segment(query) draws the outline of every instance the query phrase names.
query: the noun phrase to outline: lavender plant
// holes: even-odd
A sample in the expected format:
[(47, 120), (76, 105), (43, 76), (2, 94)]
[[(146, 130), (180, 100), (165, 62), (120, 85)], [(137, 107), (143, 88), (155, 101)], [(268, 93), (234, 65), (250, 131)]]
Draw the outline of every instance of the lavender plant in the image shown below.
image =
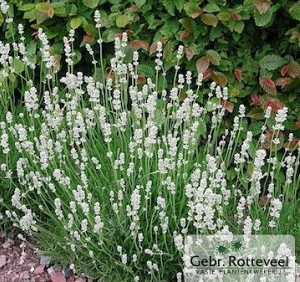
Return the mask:
[[(183, 47), (179, 46), (172, 88), (167, 86), (168, 75), (164, 70), (162, 43), (158, 42), (155, 62), (156, 78), (153, 82), (149, 77), (144, 84), (139, 84), (138, 77), (139, 54), (135, 51), (130, 62), (126, 59), (127, 34), (115, 38), (115, 55), (111, 60), (111, 67), (107, 75), (103, 66), (100, 14), (96, 11), (95, 20), (99, 35), (98, 45), (101, 59), (96, 60), (92, 46), (86, 46), (93, 60), (93, 66), (101, 69), (100, 80), (83, 72), (74, 72), (73, 64), (74, 52), (74, 30), (64, 40), (67, 73), (59, 78), (54, 58), (51, 54), (48, 39), (41, 29), (38, 33), (40, 48), (34, 56), (29, 55), (22, 40), (22, 25), (19, 26), (20, 42), (12, 44), (0, 43), (1, 68), (1, 101), (6, 99), (9, 103), (1, 104), (1, 113), (5, 113), (0, 126), (0, 145), (1, 177), (8, 179), (13, 191), (10, 200), (2, 196), (2, 204), (5, 208), (2, 218), (10, 221), (25, 234), (37, 239), (40, 248), (64, 263), (70, 263), (72, 269), (106, 281), (166, 281), (171, 278), (182, 281), (182, 259), (184, 238), (187, 234), (260, 233), (277, 233), (281, 212), (288, 205), (296, 208), (299, 183), (299, 146), (279, 151), (280, 136), (289, 109), (284, 108), (275, 113), (271, 138), (265, 134), (274, 115), (269, 107), (265, 114), (266, 121), (256, 142), (252, 132), (245, 130), (245, 107), (241, 105), (232, 127), (226, 129), (223, 123), (225, 112), (221, 102), (228, 100), (228, 90), (212, 83), (206, 104), (196, 102), (202, 86), (202, 73), (195, 79), (191, 71), (181, 72), (180, 61), (183, 55)], [(19, 106), (13, 105), (14, 94), (9, 86), (11, 75), (19, 82), (23, 103)], [(35, 76), (36, 57), (42, 61), (39, 81)], [(163, 91), (158, 90), (158, 79), (163, 78)], [(291, 134), (288, 141), (290, 146), (294, 138)], [(269, 149), (264, 145), (270, 141)]]

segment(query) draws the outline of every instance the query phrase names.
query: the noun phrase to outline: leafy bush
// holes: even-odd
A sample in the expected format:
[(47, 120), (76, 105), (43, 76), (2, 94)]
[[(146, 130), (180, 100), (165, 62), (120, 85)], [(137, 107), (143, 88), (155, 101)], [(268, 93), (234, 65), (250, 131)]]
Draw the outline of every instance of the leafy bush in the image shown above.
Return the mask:
[[(112, 50), (110, 43), (114, 41), (115, 36), (127, 30), (129, 37), (129, 45), (132, 50), (142, 49), (146, 53), (155, 51), (155, 42), (159, 41), (163, 42), (165, 51), (164, 58), (166, 71), (176, 65), (176, 49), (180, 41), (184, 45), (186, 57), (182, 64), (191, 70), (203, 72), (205, 77), (212, 79), (223, 87), (228, 84), (230, 90), (229, 95), (228, 107), (237, 107), (241, 103), (254, 105), (248, 115), (251, 119), (262, 120), (266, 104), (272, 106), (275, 110), (285, 104), (289, 107), (294, 116), (289, 126), (290, 130), (299, 131), (296, 123), (299, 116), (299, 83), (300, 67), (297, 61), (298, 57), (300, 35), (299, 31), (300, 9), (300, 2), (284, 0), (279, 1), (263, 0), (229, 1), (219, 0), (201, 1), (167, 0), (155, 1), (135, 0), (137, 1), (93, 0), (76, 1), (72, 0), (47, 2), (35, 1), (15, 1), (14, 10), (18, 18), (24, 18), (27, 25), (26, 39), (34, 49), (36, 45), (32, 40), (32, 31), (42, 27), (49, 39), (54, 39), (51, 48), (56, 60), (60, 61), (63, 48), (62, 39), (72, 28), (77, 30), (77, 39), (81, 47), (87, 43), (94, 44), (98, 38), (98, 34), (92, 22), (92, 15), (95, 8), (100, 9), (103, 20), (102, 24), (107, 28), (103, 34), (103, 41), (109, 44), (104, 48), (106, 55)], [(144, 62), (139, 67), (141, 76), (154, 78), (155, 74), (152, 62), (148, 56), (142, 56)], [(87, 65), (84, 61), (87, 56), (85, 49), (76, 49), (76, 56), (75, 61)], [(28, 20), (31, 24), (29, 29)]]
[[(245, 105), (240, 105), (232, 124), (226, 124), (229, 90), (211, 82), (206, 100), (202, 103), (195, 101), (202, 96), (203, 73), (194, 79), (191, 71), (186, 71), (180, 64), (185, 49), (180, 45), (176, 53), (177, 63), (170, 76), (162, 59), (165, 52), (161, 43), (157, 43), (153, 70), (155, 79), (147, 77), (144, 82), (139, 75), (141, 62), (137, 51), (131, 56), (127, 55), (128, 33), (114, 39), (115, 51), (108, 74), (104, 74), (105, 66), (101, 59), (97, 61), (94, 51), (90, 46), (86, 46), (93, 63), (92, 68), (101, 70), (99, 75), (89, 76), (84, 72), (74, 72), (74, 29), (64, 39), (64, 67), (67, 71), (64, 75), (58, 74), (57, 62), (51, 53), (48, 38), (42, 30), (38, 30), (39, 47), (35, 53), (30, 52), (31, 45), (23, 43), (23, 27), (19, 26), (20, 42), (0, 49), (2, 70), (1, 100), (6, 102), (0, 107), (5, 116), (0, 124), (1, 177), (9, 180), (13, 190), (11, 199), (3, 198), (3, 204), (6, 208), (3, 218), (13, 222), (14, 226), (38, 240), (39, 247), (61, 262), (71, 264), (71, 268), (94, 277), (110, 281), (166, 281), (176, 278), (181, 281), (183, 241), (186, 234), (237, 233), (281, 233), (281, 217), (295, 224), (294, 216), (298, 213), (299, 197), (299, 145), (290, 132), (288, 139), (283, 135), (288, 110), (285, 106), (275, 112), (268, 106), (264, 114), (265, 120), (257, 124), (249, 124), (245, 116)], [(14, 90), (10, 83), (12, 75), (19, 90), (22, 103), (13, 104)], [(36, 61), (40, 61), (39, 77), (36, 77)], [(95, 19), (99, 28), (99, 14), (95, 13)], [(102, 40), (97, 47), (102, 51)]]

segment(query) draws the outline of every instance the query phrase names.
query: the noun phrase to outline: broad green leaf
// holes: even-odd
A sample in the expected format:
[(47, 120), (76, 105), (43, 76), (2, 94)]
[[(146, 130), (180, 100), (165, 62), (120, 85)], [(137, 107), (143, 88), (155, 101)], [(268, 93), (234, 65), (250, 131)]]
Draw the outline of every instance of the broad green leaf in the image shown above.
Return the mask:
[(14, 58), (13, 58), (12, 62), (12, 66), (14, 70), (14, 72), (19, 73), (23, 72), (24, 70), (24, 64), (20, 59)]
[(175, 0), (174, 2), (176, 7), (179, 12), (181, 12), (184, 6), (185, 1), (183, 0)]
[(167, 11), (170, 15), (175, 16), (175, 4), (173, 0), (162, 0), (162, 4), (163, 4)]
[(175, 35), (179, 27), (179, 23), (178, 20), (168, 20), (160, 30), (160, 33), (166, 37), (169, 38)]
[(207, 102), (206, 107), (207, 111), (211, 112), (212, 111), (216, 108), (216, 106), (220, 104), (220, 100), (216, 97), (211, 98), (213, 99), (209, 99), (211, 100)]
[(207, 56), (211, 58), (211, 60), (210, 60), (212, 64), (217, 65), (219, 65), (221, 60), (221, 56), (220, 55), (217, 51), (213, 50), (208, 50), (206, 53)]
[(261, 14), (257, 11), (255, 9), (254, 14), (254, 16), (255, 24), (260, 27), (263, 26), (265, 26), (270, 23), (270, 22), (272, 18), (273, 13), (271, 9), (269, 9), (266, 13), (262, 14)]
[(229, 95), (231, 98), (236, 97), (240, 95), (240, 90), (237, 88), (231, 88), (229, 91)]
[(73, 63), (75, 64), (79, 63), (81, 60), (82, 56), (81, 52), (80, 52), (76, 50), (74, 53), (76, 54), (74, 54)]
[(18, 8), (20, 11), (26, 11), (31, 10), (35, 8), (35, 4), (25, 4)]
[(218, 14), (217, 17), (219, 20), (224, 21), (228, 21), (230, 18), (230, 14), (228, 13), (222, 12)]
[(144, 5), (146, 2), (146, 0), (135, 0), (134, 3), (135, 1), (136, 5), (140, 6), (140, 7)]
[(70, 22), (70, 27), (73, 29), (77, 29), (81, 24), (81, 19), (78, 17), (74, 18), (72, 18)]
[(116, 19), (116, 25), (119, 27), (124, 27), (130, 23), (132, 19), (132, 17), (128, 15), (124, 14), (119, 16)]
[(109, 28), (111, 29), (106, 29), (103, 33), (103, 38), (104, 42), (113, 42), (115, 37), (115, 33), (119, 32), (120, 31), (116, 28)]
[(262, 125), (263, 127), (264, 122), (260, 121), (253, 121), (255, 122), (251, 122), (249, 126), (249, 132), (250, 130), (253, 134), (255, 136), (260, 134), (262, 130)]
[(205, 11), (209, 13), (218, 12), (220, 11), (220, 9), (218, 5), (214, 3), (208, 3), (205, 7)]
[(209, 35), (209, 39), (212, 41), (213, 41), (217, 38), (221, 37), (223, 34), (223, 28), (220, 26), (215, 27), (217, 28), (212, 28)]
[(233, 30), (240, 34), (244, 29), (244, 25), (245, 26), (243, 21), (237, 21), (233, 29), (235, 29)]
[(83, 4), (88, 7), (94, 9), (92, 8), (96, 8), (98, 6), (99, 2), (99, 0), (82, 0)]
[(51, 5), (52, 5), (53, 8), (58, 8), (65, 7), (65, 1), (61, 1), (57, 2), (52, 1)]
[(189, 1), (191, 2), (186, 2), (184, 5), (184, 9), (187, 15), (193, 18), (194, 18), (198, 17), (201, 11), (201, 8), (199, 6), (199, 2), (195, 1)]
[(92, 36), (95, 37), (98, 35), (98, 31), (97, 30), (93, 24), (88, 24), (84, 26), (84, 30), (85, 30), (87, 34)]
[(49, 12), (47, 11), (53, 8), (52, 7), (51, 3), (45, 2), (47, 3), (40, 3), (36, 4), (36, 10), (41, 12), (45, 13)]
[(59, 16), (64, 17), (68, 15), (67, 10), (66, 12), (66, 7), (62, 6), (57, 6), (59, 7), (55, 7), (53, 8), (56, 15)]
[(153, 67), (151, 65), (147, 64), (140, 64), (138, 67), (138, 74), (141, 74), (147, 77), (147, 78), (152, 77), (154, 77), (155, 73), (155, 71)]
[(298, 128), (295, 123), (296, 122), (289, 121), (285, 121), (284, 124), (285, 129), (291, 130), (294, 131), (298, 129)]
[(247, 115), (249, 117), (256, 120), (263, 120), (264, 118), (264, 114), (265, 114), (263, 109), (261, 108), (256, 107), (252, 109), (251, 109)]
[(185, 30), (189, 32), (193, 32), (195, 24), (195, 20), (194, 20), (190, 18), (184, 18), (178, 21), (183, 25), (183, 26)]
[(174, 52), (175, 45), (173, 41), (169, 41), (164, 48), (163, 57), (164, 60), (169, 63), (170, 61), (171, 63), (172, 58), (173, 50)]
[(40, 24), (49, 18), (48, 14), (40, 11), (37, 11), (36, 14), (36, 20), (37, 24)]
[(71, 16), (73, 16), (77, 14), (78, 9), (76, 5), (74, 4), (73, 3), (70, 7), (69, 14)]
[(259, 62), (259, 64), (262, 69), (266, 69), (272, 71), (270, 70), (274, 70), (280, 67), (286, 63), (286, 60), (285, 60), (281, 57), (277, 55), (273, 54), (274, 55), (267, 55), (262, 58)]
[(201, 17), (201, 21), (205, 24), (211, 26), (216, 27), (218, 23), (218, 19), (215, 15), (211, 14), (202, 14)]
[(300, 21), (300, 1), (298, 1), (298, 2), (292, 5), (289, 10), (290, 15), (295, 19), (299, 21)]

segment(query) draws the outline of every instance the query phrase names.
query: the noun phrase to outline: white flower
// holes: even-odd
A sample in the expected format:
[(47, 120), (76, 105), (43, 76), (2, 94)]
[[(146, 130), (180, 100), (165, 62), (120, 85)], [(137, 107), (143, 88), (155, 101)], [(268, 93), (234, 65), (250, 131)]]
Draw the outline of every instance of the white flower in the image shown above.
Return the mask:
[(287, 115), (288, 109), (287, 107), (283, 107), (283, 108), (278, 110), (275, 117), (276, 124), (273, 127), (274, 130), (284, 130), (283, 122), (287, 119)]
[(178, 60), (182, 58), (184, 48), (181, 44), (178, 48), (177, 57)]

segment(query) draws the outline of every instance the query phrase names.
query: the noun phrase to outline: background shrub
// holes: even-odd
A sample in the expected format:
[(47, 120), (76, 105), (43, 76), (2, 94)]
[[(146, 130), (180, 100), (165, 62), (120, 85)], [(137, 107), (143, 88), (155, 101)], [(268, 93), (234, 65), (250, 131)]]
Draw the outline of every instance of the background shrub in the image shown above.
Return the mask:
[[(111, 45), (115, 37), (125, 30), (129, 35), (129, 45), (132, 50), (143, 49), (145, 54), (154, 52), (156, 48), (155, 42), (161, 40), (165, 46), (164, 59), (167, 70), (176, 64), (176, 51), (178, 43), (184, 44), (186, 57), (183, 63), (188, 69), (203, 72), (205, 78), (212, 79), (222, 86), (228, 85), (230, 90), (229, 98), (226, 106), (230, 112), (241, 103), (254, 105), (247, 116), (256, 120), (263, 119), (263, 111), (266, 106), (270, 106), (275, 110), (287, 105), (292, 113), (286, 126), (290, 131), (296, 131), (300, 125), (297, 121), (299, 114), (299, 83), (300, 67), (297, 61), (298, 57), (300, 37), (299, 29), (300, 11), (300, 2), (284, 0), (279, 1), (263, 0), (230, 1), (210, 0), (206, 1), (162, 0), (148, 0), (123, 1), (111, 0), (78, 0), (45, 2), (39, 1), (13, 1), (15, 18), (23, 19), (27, 27), (26, 32), (26, 40), (31, 42), (33, 50), (38, 42), (33, 40), (39, 27), (43, 28), (52, 43), (51, 47), (56, 59), (60, 61), (63, 48), (62, 37), (67, 35), (70, 28), (76, 29), (78, 47), (83, 47), (86, 43), (93, 44), (97, 41), (98, 34), (93, 23), (93, 13), (96, 8), (101, 11), (102, 21), (104, 28), (103, 39), (106, 43), (105, 52), (107, 61), (112, 50)], [(143, 63), (138, 67), (142, 76), (154, 77), (153, 61), (149, 57), (143, 56)], [(92, 60), (84, 48), (77, 49), (75, 62), (80, 62), (80, 68), (87, 60)], [(295, 132), (296, 137), (299, 138), (299, 133)], [(0, 14), (0, 23), (2, 18)]]
[[(258, 72), (252, 86), (254, 90), (258, 82), (267, 95), (252, 93), (251, 100), (255, 107), (247, 115), (260, 120), (264, 114), (267, 120), (252, 123), (245, 119), (245, 108), (238, 97), (224, 87), (222, 92), (220, 87), (229, 84), (235, 89), (234, 83), (247, 90), (244, 78), (251, 71), (235, 69), (233, 77), (223, 69), (225, 51), (221, 51), (212, 43), (203, 47), (203, 54), (191, 57), (186, 44), (186, 60), (178, 73), (178, 62), (184, 49), (180, 46), (174, 57), (170, 44), (173, 39), (160, 36), (165, 24), (153, 36), (153, 42), (161, 41), (165, 44), (163, 70), (159, 67), (160, 49), (142, 39), (150, 36), (141, 24), (139, 36), (129, 30), (122, 35), (122, 45), (115, 35), (132, 22), (132, 29), (141, 22), (134, 22), (134, 11), (118, 15), (113, 21), (120, 29), (109, 27), (103, 31), (106, 44), (105, 60), (109, 61), (111, 46), (109, 35), (112, 31), (118, 51), (114, 60), (118, 67), (111, 67), (105, 80), (99, 71), (102, 63), (88, 64), (94, 57), (93, 49), (88, 45), (97, 40), (93, 25), (76, 15), (70, 19), (61, 2), (20, 5), (17, 1), (16, 6), (35, 17), (32, 27), (27, 26), (24, 34), (19, 25), (19, 35), (14, 32), (19, 22), (6, 21), (4, 27), (6, 39), (14, 43), (8, 52), (1, 41), (2, 67), (0, 72), (1, 92), (0, 130), (1, 142), (1, 187), (10, 188), (1, 190), (1, 225), (3, 219), (38, 240), (39, 247), (64, 264), (72, 262), (78, 272), (83, 271), (92, 277), (115, 277), (115, 281), (138, 281), (136, 274), (144, 281), (167, 281), (180, 270), (181, 235), (199, 228), (202, 233), (229, 229), (235, 232), (251, 232), (252, 228), (263, 233), (299, 233), (299, 180), (298, 176), (299, 156), (293, 134), (288, 134), (296, 128), (296, 115), (288, 117), (284, 103), (293, 105), (296, 114), (296, 95), (292, 93), (282, 102), (272, 79), (272, 70), (281, 69), (282, 81), (292, 80), (290, 90), (297, 84), (299, 65), (290, 56), (271, 54), (262, 56), (258, 62), (249, 65), (249, 69), (257, 64)], [(197, 226), (198, 215), (193, 226), (185, 223), (194, 221), (194, 204), (199, 203), (196, 187), (207, 186), (207, 175), (216, 201), (211, 201), (212, 190), (208, 187), (203, 206), (206, 210), (208, 202), (214, 206), (208, 210), (207, 224)], [(215, 80), (207, 91), (193, 92), (192, 72), (186, 71), (187, 67), (202, 73), (195, 85), (201, 86), (203, 76)], [(206, 28), (214, 18), (216, 29), (219, 23), (208, 8), (191, 14), (195, 23), (200, 19), (200, 26)], [(75, 29), (79, 44), (73, 41), (74, 29), (64, 39), (64, 47), (59, 41), (66, 20)], [(51, 53), (55, 56), (56, 64), (48, 52), (48, 39), (42, 31), (30, 33), (30, 28), (38, 28), (39, 24), (51, 36)], [(92, 7), (99, 2), (85, 1), (80, 6), (87, 17), (92, 17)], [(138, 62), (137, 55), (131, 56), (134, 49), (145, 49), (143, 59)], [(270, 3), (254, 3), (267, 14), (271, 7)], [(234, 12), (227, 21), (240, 22), (238, 14)], [(148, 49), (152, 52), (157, 49), (156, 59), (145, 56)], [(73, 69), (71, 53), (79, 48), (74, 59), (78, 68)], [(22, 45), (23, 33), (26, 37), (26, 63)], [(106, 4), (102, 7), (112, 10), (110, 17), (116, 4)], [(233, 127), (229, 127), (232, 117), (227, 112), (235, 112)], [(56, 73), (57, 63), (61, 61), (62, 72)], [(232, 51), (229, 66), (237, 56)], [(145, 79), (155, 75), (155, 84)], [(178, 152), (174, 150), (174, 140), (178, 140)], [(160, 232), (153, 243), (153, 233)], [(61, 18), (55, 16), (59, 7)], [(170, 9), (171, 3), (160, 9)], [(249, 195), (249, 205), (243, 203)], [(126, 256), (136, 252), (136, 258)], [(262, 111), (268, 106), (272, 107), (266, 112)], [(127, 33), (130, 37), (127, 50)], [(190, 206), (192, 196), (196, 201)], [(203, 208), (197, 204), (200, 214)], [(209, 8), (217, 9), (216, 3)], [(200, 185), (199, 171), (203, 180)], [(175, 64), (176, 72), (170, 67)]]

